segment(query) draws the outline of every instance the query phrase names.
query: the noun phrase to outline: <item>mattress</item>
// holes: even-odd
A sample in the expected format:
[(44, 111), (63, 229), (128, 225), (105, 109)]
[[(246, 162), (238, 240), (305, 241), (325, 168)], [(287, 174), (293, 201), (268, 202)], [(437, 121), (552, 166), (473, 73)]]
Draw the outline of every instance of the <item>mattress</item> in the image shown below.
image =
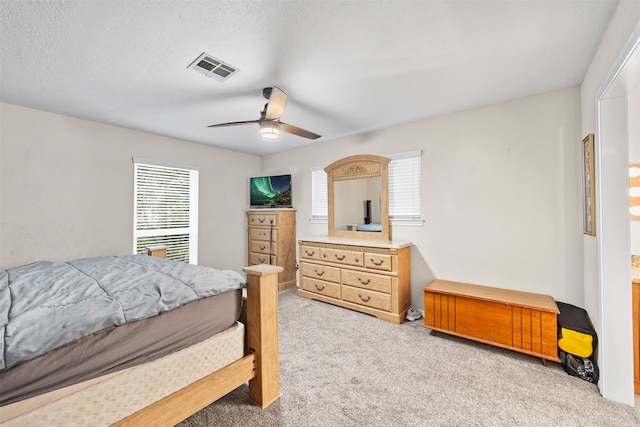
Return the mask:
[[(46, 404), (38, 405), (38, 409), (16, 416), (14, 407), (30, 403), (25, 401), (3, 408), (1, 421), (8, 420), (2, 427), (50, 426), (98, 427), (110, 425), (128, 415), (132, 414), (243, 357), (245, 327), (237, 321), (233, 326), (200, 343), (193, 345), (164, 357), (115, 374), (111, 378)], [(35, 398), (41, 400), (46, 395)]]
[(236, 271), (222, 270), (137, 254), (133, 255), (95, 257), (63, 262), (41, 261), (0, 271), (0, 369), (7, 369), (18, 363), (32, 359), (58, 347), (113, 326), (117, 326), (151, 317), (198, 299), (242, 288), (245, 279)]
[(90, 335), (76, 340), (28, 361), (16, 364), (10, 368), (0, 372), (0, 406), (15, 402), (53, 390), (122, 370), (142, 363), (146, 363), (175, 352), (206, 339), (231, 326), (238, 320), (241, 311), (242, 291), (236, 290), (193, 301), (172, 310), (164, 312), (159, 315), (119, 326), (106, 328)]

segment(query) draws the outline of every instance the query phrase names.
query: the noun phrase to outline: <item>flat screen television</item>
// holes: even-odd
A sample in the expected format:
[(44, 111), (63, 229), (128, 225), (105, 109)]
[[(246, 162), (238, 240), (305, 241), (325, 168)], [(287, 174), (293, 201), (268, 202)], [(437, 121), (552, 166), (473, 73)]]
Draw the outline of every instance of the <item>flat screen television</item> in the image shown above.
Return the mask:
[(250, 178), (250, 204), (252, 208), (270, 208), (292, 207), (291, 182), (291, 175), (273, 175), (275, 176), (254, 177)]

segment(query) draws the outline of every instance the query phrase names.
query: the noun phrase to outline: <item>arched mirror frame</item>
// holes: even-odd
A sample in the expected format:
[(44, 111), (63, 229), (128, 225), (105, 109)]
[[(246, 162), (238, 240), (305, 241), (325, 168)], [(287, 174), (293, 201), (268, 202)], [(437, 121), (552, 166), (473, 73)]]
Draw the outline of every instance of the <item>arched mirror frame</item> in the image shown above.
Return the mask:
[[(374, 155), (357, 155), (341, 159), (331, 164), (324, 169), (327, 174), (328, 206), (328, 237), (336, 237), (356, 239), (391, 241), (392, 237), (388, 211), (388, 166), (390, 159)], [(381, 231), (375, 232), (336, 229), (335, 218), (335, 182), (349, 180), (373, 178), (381, 177), (381, 205), (380, 209)]]

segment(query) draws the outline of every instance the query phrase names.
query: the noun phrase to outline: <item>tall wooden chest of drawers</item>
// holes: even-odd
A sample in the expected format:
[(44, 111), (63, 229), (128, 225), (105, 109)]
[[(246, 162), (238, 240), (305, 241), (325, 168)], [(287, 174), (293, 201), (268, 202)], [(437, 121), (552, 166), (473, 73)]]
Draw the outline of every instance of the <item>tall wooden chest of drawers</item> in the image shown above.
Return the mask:
[(284, 209), (252, 209), (247, 211), (248, 225), (248, 265), (267, 264), (280, 266), (284, 270), (278, 274), (279, 291), (296, 286), (296, 236), (295, 209)]
[(410, 244), (391, 244), (328, 239), (299, 240), (300, 280), (298, 294), (302, 297), (318, 300), (373, 315), (383, 320), (398, 324), (402, 323), (411, 304), (410, 273)]

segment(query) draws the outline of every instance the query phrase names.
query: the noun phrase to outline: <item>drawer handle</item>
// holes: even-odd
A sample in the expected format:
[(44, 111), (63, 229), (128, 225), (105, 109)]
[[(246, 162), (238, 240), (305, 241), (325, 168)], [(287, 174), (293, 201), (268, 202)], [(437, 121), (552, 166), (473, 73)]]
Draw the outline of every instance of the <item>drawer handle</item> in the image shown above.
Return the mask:
[(377, 262), (372, 258), (370, 260), (373, 264), (377, 266), (381, 266), (384, 262), (384, 260), (379, 260), (381, 261)]
[(261, 263), (265, 263), (266, 261), (266, 259), (258, 258), (259, 262)]
[(362, 285), (366, 285), (370, 283), (370, 279), (366, 279), (366, 281), (364, 281), (360, 278), (358, 278), (358, 280)]
[(260, 250), (262, 250), (266, 249), (266, 246), (265, 245), (261, 245), (259, 246)]
[(346, 257), (346, 255), (342, 255), (342, 257), (340, 257), (336, 254), (334, 254), (335, 258), (340, 261), (344, 260)]
[(263, 222), (267, 219), (265, 218), (260, 218), (258, 219), (260, 223), (265, 223)]
[(314, 284), (316, 289), (316, 290), (321, 291), (323, 291), (325, 287), (324, 285), (320, 286), (318, 284)]
[(320, 272), (316, 269), (314, 268), (315, 273), (319, 276), (323, 276), (325, 272), (326, 271), (320, 271)]
[(364, 302), (368, 302), (371, 298), (370, 296), (366, 296), (366, 298), (359, 294), (358, 293), (359, 298)]
[(306, 255), (309, 256), (313, 256), (315, 253), (315, 251), (308, 252), (310, 251), (306, 250), (305, 251)]

